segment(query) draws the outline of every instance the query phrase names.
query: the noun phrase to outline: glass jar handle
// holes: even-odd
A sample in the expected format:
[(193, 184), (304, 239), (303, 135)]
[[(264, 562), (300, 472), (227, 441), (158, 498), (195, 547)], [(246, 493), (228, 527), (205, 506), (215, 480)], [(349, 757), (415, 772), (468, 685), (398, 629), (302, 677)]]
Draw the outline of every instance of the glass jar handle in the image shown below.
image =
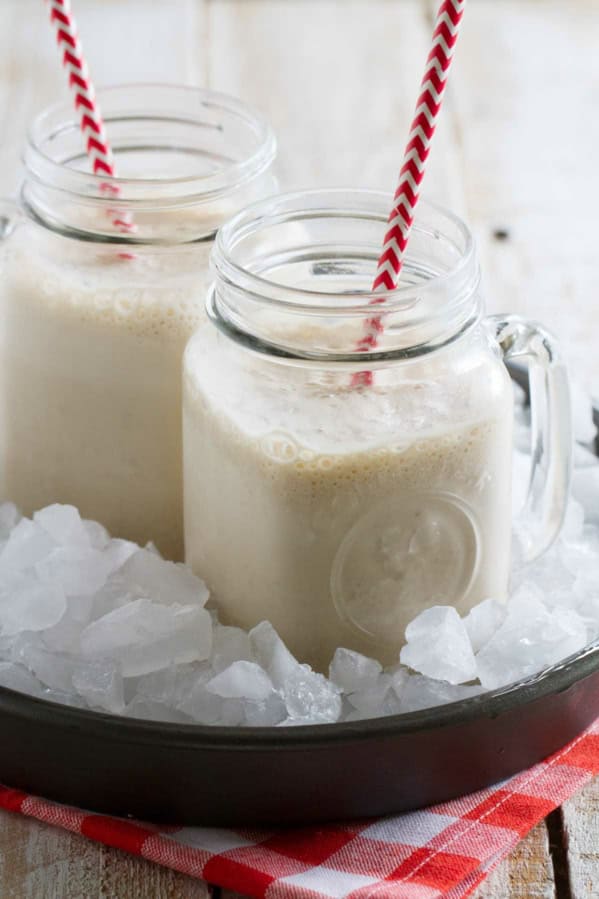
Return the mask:
[(570, 486), (573, 439), (568, 375), (554, 337), (537, 324), (515, 315), (498, 315), (487, 318), (494, 330), (494, 336), (500, 347), (505, 361), (527, 360), (528, 368), (531, 414), (531, 470), (526, 500), (516, 522), (516, 529), (521, 541), (522, 561), (532, 561), (548, 549), (559, 533), (566, 511)]

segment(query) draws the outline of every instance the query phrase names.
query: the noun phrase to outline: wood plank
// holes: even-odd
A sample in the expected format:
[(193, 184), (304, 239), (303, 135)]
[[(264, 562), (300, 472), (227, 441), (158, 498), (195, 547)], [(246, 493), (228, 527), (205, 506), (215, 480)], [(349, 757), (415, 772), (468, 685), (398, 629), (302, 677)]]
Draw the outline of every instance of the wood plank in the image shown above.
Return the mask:
[(0, 810), (0, 896), (4, 899), (135, 899), (140, 896), (155, 899), (208, 899), (210, 892), (205, 883), (134, 856), (89, 841), (83, 837)]
[(556, 899), (552, 863), (550, 854), (547, 830), (545, 825), (542, 821), (517, 846), (508, 858), (506, 858), (473, 895), (473, 899)]
[[(599, 204), (599, 170), (595, 162), (599, 143), (599, 118), (592, 114), (599, 91), (599, 63), (594, 39), (599, 29), (599, 5), (593, 0), (565, 4), (559, 0), (504, 0), (500, 3), (471, 4), (467, 11), (450, 87), (457, 112), (468, 214), (483, 253), (486, 290), (493, 311), (515, 311), (539, 319), (558, 332), (569, 359), (599, 397), (599, 370), (596, 364), (596, 330), (599, 323), (598, 307), (599, 279), (594, 235)], [(497, 241), (493, 235), (497, 228), (508, 230), (509, 238)]]
[[(168, 4), (147, 2), (140, 0), (77, 0), (76, 9), (81, 40), (96, 85), (146, 81), (191, 82), (197, 79), (196, 58), (205, 55), (203, 46), (198, 43), (202, 34), (198, 21), (202, 20), (202, 3), (191, 0), (169, 0)], [(0, 195), (12, 194), (16, 188), (22, 150), (28, 125), (34, 116), (47, 105), (70, 97), (65, 74), (62, 70), (46, 7), (42, 0), (3, 0), (0, 4)], [(190, 22), (196, 23), (196, 32), (190, 29)]]
[[(210, 5), (210, 86), (238, 95), (261, 109), (273, 125), (280, 142), (279, 174), (284, 188), (324, 185), (365, 186), (393, 192), (430, 39), (431, 26), (425, 2), (418, 0), (390, 3), (385, 0), (320, 0), (316, 2), (265, 0), (221, 0)], [(459, 211), (462, 207), (460, 167), (455, 154), (452, 121), (449, 112), (439, 129), (435, 149), (431, 155), (426, 190), (427, 194)]]
[(81, 36), (92, 74), (97, 85), (139, 81), (182, 83), (189, 82), (195, 71), (196, 59), (202, 49), (191, 32), (190, 25), (196, 14), (201, 15), (201, 5), (191, 0), (170, 0), (166, 3), (149, 3), (144, 0), (77, 0), (76, 8)]
[(28, 125), (34, 112), (62, 96), (64, 77), (59, 67), (56, 49), (47, 19), (47, 11), (42, 4), (32, 3), (28, 0), (4, 0), (0, 6), (0, 194), (4, 196), (15, 192), (17, 184), (17, 174), (20, 168), (20, 157)]
[(586, 788), (566, 802), (562, 808), (562, 818), (567, 854), (571, 899), (593, 899), (599, 894), (599, 779), (595, 778)]

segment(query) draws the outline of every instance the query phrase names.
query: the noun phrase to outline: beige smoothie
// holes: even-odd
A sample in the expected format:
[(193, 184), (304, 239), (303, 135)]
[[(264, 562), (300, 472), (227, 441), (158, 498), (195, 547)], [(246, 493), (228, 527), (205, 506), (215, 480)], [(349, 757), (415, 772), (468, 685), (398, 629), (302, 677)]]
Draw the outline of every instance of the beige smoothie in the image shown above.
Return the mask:
[(0, 292), (0, 496), (14, 500), (28, 516), (36, 509), (56, 501), (75, 504), (84, 516), (101, 521), (112, 533), (142, 543), (152, 539), (167, 557), (182, 559), (181, 362), (186, 340), (203, 319), (210, 242), (196, 244), (192, 250), (173, 254), (140, 251), (131, 258), (121, 258), (113, 248), (81, 252), (72, 241), (59, 241), (27, 229), (21, 237), (17, 229), (4, 250), (2, 288)]
[(473, 347), (457, 364), (447, 352), (413, 363), (401, 380), (382, 374), (373, 388), (358, 390), (349, 387), (347, 374), (313, 379), (280, 363), (264, 364), (247, 353), (245, 364), (211, 366), (205, 338), (194, 338), (186, 353), (184, 383), (185, 526), (187, 559), (211, 586), (225, 620), (246, 627), (268, 618), (299, 658), (324, 671), (337, 646), (344, 645), (389, 663), (395, 662), (407, 623), (426, 606), (450, 603), (463, 612), (486, 597), (505, 598), (509, 568), (512, 392), (506, 372)]
[(181, 400), (182, 354), (188, 338), (206, 321), (205, 298), (209, 275), (209, 258), (216, 232), (236, 211), (277, 189), (272, 169), (276, 154), (275, 136), (260, 114), (234, 98), (212, 91), (178, 85), (130, 84), (100, 90), (98, 98), (114, 154), (117, 177), (110, 179), (93, 174), (70, 101), (47, 108), (30, 124), (23, 150), (24, 176), (16, 203), (4, 202), (0, 234), (0, 497), (15, 501), (27, 515), (50, 503), (74, 503), (85, 517), (101, 521), (113, 534), (142, 544), (151, 540), (169, 559), (183, 559)]

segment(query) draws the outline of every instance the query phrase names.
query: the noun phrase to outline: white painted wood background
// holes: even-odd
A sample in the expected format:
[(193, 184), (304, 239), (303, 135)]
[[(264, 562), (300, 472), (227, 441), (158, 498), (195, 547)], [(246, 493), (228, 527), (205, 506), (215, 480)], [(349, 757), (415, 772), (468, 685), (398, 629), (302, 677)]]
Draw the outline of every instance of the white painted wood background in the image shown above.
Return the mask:
[[(599, 227), (599, 0), (471, 0), (441, 121), (430, 160), (425, 193), (465, 217), (478, 239), (490, 311), (515, 311), (541, 320), (559, 334), (575, 374), (599, 396), (599, 364), (595, 332), (599, 325), (599, 254), (596, 246)], [(188, 83), (230, 92), (258, 106), (271, 121), (280, 139), (279, 174), (284, 188), (320, 185), (361, 185), (392, 190), (430, 36), (436, 0), (73, 0), (93, 77), (98, 84), (150, 80)], [(205, 885), (78, 838), (4, 813), (0, 815), (0, 896), (4, 899), (74, 899), (78, 897), (207, 897)], [(67, 94), (42, 0), (0, 0), (0, 193), (10, 193), (17, 185), (19, 152), (28, 120), (46, 104)], [(599, 896), (599, 863), (597, 851), (599, 788), (594, 784), (554, 817), (549, 836), (560, 844), (551, 856), (547, 827), (541, 824), (479, 892), (480, 899)], [(496, 230), (508, 231), (507, 240), (496, 239)]]

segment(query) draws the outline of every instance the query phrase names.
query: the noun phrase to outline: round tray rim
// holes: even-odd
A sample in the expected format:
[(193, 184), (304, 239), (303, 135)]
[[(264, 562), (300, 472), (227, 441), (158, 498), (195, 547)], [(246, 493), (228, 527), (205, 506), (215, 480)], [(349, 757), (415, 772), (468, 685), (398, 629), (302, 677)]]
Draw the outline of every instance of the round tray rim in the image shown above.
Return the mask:
[(112, 740), (127, 742), (147, 741), (191, 749), (200, 745), (203, 749), (257, 751), (272, 748), (294, 750), (379, 738), (394, 737), (465, 723), (478, 718), (494, 718), (549, 695), (560, 693), (599, 670), (599, 641), (535, 675), (506, 686), (468, 698), (407, 713), (357, 721), (296, 726), (228, 727), (137, 719), (70, 706), (0, 687), (0, 707), (27, 718), (35, 718), (40, 725), (78, 727), (102, 731), (106, 727), (110, 728)]

